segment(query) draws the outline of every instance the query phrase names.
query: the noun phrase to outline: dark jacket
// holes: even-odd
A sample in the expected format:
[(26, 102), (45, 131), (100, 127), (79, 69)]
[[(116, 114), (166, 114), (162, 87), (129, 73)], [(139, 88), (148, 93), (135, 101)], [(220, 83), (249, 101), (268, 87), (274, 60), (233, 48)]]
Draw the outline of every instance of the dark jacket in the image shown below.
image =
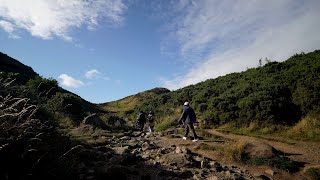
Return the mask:
[(184, 122), (186, 124), (192, 124), (196, 122), (196, 115), (194, 111), (191, 107), (187, 106), (184, 106), (183, 112), (182, 113), (179, 119), (179, 122)]
[(144, 113), (139, 113), (137, 119), (138, 123), (143, 124), (147, 123), (146, 122), (146, 118)]

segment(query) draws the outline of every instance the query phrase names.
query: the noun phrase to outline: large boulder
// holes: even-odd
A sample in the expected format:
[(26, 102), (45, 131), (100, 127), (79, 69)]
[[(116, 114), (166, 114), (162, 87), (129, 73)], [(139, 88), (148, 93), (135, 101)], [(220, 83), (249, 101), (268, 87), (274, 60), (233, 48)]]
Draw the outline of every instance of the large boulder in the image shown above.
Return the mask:
[(277, 153), (278, 152), (275, 148), (268, 144), (264, 143), (260, 141), (255, 141), (251, 142), (247, 142), (245, 145), (244, 150), (245, 155), (249, 158), (269, 158), (274, 157)]
[(172, 166), (176, 166), (180, 168), (183, 167), (187, 167), (192, 166), (192, 161), (189, 160), (188, 156), (187, 156), (184, 154), (178, 154), (174, 153), (172, 154), (167, 154), (163, 155), (160, 159), (160, 163)]
[(92, 125), (93, 126), (98, 128), (105, 129), (107, 128), (107, 125), (100, 119), (96, 113), (94, 113), (90, 115), (84, 118), (85, 119), (81, 122), (84, 124)]

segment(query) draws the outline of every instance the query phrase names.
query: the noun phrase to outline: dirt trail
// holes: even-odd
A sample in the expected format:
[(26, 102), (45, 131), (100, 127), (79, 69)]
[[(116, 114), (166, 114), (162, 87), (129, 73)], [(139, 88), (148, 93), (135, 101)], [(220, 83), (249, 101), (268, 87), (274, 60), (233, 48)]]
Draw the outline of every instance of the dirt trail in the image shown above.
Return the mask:
[[(167, 144), (182, 145), (188, 147), (191, 151), (202, 155), (222, 163), (224, 164), (235, 165), (249, 171), (252, 174), (263, 174), (273, 179), (290, 179), (295, 180), (308, 179), (303, 173), (302, 171), (293, 174), (283, 171), (276, 170), (270, 167), (266, 166), (253, 166), (241, 164), (229, 159), (225, 159), (223, 154), (221, 152), (213, 150), (202, 150), (199, 146), (204, 143), (217, 148), (227, 146), (234, 141), (258, 141), (266, 143), (274, 147), (274, 148), (287, 154), (289, 158), (295, 161), (303, 163), (305, 167), (315, 167), (320, 168), (320, 143), (312, 142), (296, 141), (288, 139), (282, 139), (278, 137), (260, 137), (262, 138), (240, 135), (229, 133), (223, 133), (215, 129), (211, 129), (206, 131), (213, 135), (222, 137), (224, 139), (212, 140), (206, 140), (206, 138), (197, 142), (193, 142), (189, 139), (185, 141), (180, 138), (162, 137), (163, 143)], [(273, 169), (277, 172), (274, 176), (270, 176), (264, 172), (269, 169)], [(291, 143), (285, 143), (289, 141)]]
[(294, 143), (287, 144), (289, 143), (287, 143), (270, 140), (269, 141), (270, 137), (266, 137), (269, 139), (265, 139), (247, 136), (239, 135), (228, 133), (229, 134), (222, 133), (218, 131), (215, 129), (209, 129), (208, 132), (215, 135), (224, 137), (225, 138), (234, 140), (239, 141), (261, 141), (268, 144), (272, 146), (276, 149), (288, 154), (291, 159), (295, 161), (302, 162), (306, 163), (305, 166), (320, 166), (320, 143), (313, 142), (297, 141), (289, 140)]

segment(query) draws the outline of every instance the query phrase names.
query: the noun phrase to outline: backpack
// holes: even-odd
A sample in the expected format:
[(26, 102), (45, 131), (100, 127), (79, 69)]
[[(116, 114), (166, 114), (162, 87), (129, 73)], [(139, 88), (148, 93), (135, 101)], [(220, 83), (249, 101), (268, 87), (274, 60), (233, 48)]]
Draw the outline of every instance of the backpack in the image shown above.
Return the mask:
[(149, 113), (148, 118), (149, 123), (152, 123), (154, 120), (153, 116), (154, 115), (150, 114)]
[(138, 117), (137, 119), (139, 123), (145, 123), (146, 121), (144, 113), (140, 113), (139, 112)]

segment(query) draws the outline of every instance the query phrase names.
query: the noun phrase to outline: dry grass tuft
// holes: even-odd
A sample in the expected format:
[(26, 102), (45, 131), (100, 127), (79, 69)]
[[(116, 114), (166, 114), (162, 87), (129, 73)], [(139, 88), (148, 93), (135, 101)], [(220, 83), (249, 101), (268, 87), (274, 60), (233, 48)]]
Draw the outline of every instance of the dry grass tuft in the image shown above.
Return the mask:
[(287, 136), (297, 138), (295, 139), (311, 140), (316, 141), (320, 141), (320, 118), (318, 117), (306, 117), (300, 121), (290, 129), (287, 132)]
[(229, 145), (231, 146), (226, 146), (224, 152), (224, 156), (226, 159), (233, 160), (239, 162), (244, 162), (246, 160), (245, 147), (246, 147), (248, 143), (244, 141), (239, 141), (232, 144)]

